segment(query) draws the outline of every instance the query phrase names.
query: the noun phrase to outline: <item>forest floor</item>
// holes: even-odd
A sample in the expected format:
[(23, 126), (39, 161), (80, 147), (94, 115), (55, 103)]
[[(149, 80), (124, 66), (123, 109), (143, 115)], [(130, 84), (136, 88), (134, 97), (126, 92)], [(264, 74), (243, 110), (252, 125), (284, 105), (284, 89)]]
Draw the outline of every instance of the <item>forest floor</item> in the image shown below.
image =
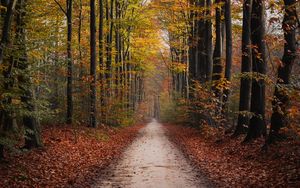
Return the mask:
[(98, 178), (98, 173), (105, 167), (114, 161), (135, 138), (142, 127), (144, 127), (140, 125), (122, 128), (100, 127), (97, 130), (83, 127), (74, 128), (58, 126), (42, 130), (42, 136), (44, 139), (44, 146), (43, 148), (21, 153), (7, 154), (5, 161), (1, 161), (0, 168), (0, 187), (88, 187), (96, 180), (93, 178)]
[(154, 121), (145, 126), (140, 125), (123, 128), (115, 128), (103, 126), (96, 129), (81, 127), (74, 128), (57, 126), (42, 131), (45, 147), (26, 152), (6, 154), (6, 159), (0, 163), (0, 187), (142, 187), (146, 186), (151, 187), (300, 187), (300, 141), (288, 139), (269, 147), (269, 151), (262, 151), (263, 139), (247, 144), (241, 144), (242, 138), (231, 139), (230, 135), (218, 136), (186, 126), (170, 125), (162, 125)]
[(194, 164), (199, 167), (204, 174), (219, 187), (300, 187), (300, 142), (293, 139), (288, 139), (270, 147), (266, 152), (261, 149), (264, 143), (263, 139), (247, 144), (241, 144), (243, 137), (239, 138), (233, 139), (226, 135), (221, 138), (211, 135), (204, 134), (197, 129), (186, 126), (172, 125), (165, 125), (171, 140), (175, 142)]

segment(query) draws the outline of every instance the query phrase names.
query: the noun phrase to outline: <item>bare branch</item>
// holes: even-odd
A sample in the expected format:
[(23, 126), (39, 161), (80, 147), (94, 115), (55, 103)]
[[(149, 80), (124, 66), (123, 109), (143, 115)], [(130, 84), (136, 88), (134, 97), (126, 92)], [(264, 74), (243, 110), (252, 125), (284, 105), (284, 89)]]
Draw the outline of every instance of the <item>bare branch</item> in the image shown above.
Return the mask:
[(63, 13), (67, 16), (67, 13), (60, 3), (56, 0), (53, 1), (59, 6), (59, 7)]

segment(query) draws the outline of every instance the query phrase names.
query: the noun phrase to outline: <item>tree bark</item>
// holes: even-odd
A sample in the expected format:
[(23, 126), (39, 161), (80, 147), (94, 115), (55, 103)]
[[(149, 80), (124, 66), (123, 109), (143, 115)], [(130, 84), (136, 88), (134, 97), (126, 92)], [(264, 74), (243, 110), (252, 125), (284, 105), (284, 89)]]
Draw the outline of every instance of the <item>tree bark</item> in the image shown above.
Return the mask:
[(198, 17), (196, 22), (197, 32), (197, 55), (196, 53), (197, 59), (198, 61), (196, 62), (198, 66), (197, 67), (197, 80), (198, 80), (202, 83), (205, 81), (206, 77), (206, 67), (205, 50), (205, 40), (206, 36), (204, 35), (206, 34), (205, 29), (204, 13), (202, 10), (205, 6), (205, 0), (198, 0), (197, 4), (197, 8), (198, 8), (201, 10), (197, 12)]
[(73, 4), (73, 0), (66, 0), (67, 8), (66, 16), (67, 18), (67, 74), (68, 72), (67, 79), (67, 116), (66, 120), (67, 124), (72, 124), (73, 120), (73, 67), (72, 48), (72, 20)]
[(12, 21), (15, 8), (17, 1), (18, 0), (10, 0), (10, 1), (7, 8), (7, 12), (5, 17), (2, 31), (2, 35), (0, 45), (0, 64), (4, 63), (3, 62), (4, 51), (8, 43), (9, 39), (10, 30)]
[(244, 113), (250, 111), (251, 88), (251, 79), (248, 74), (251, 72), (252, 59), (251, 38), (251, 20), (252, 4), (252, 0), (244, 0), (243, 9), (243, 20), (242, 43), (242, 64), (241, 71), (243, 75), (242, 74), (241, 81), (240, 90), (239, 109), (238, 122), (233, 136), (237, 136), (241, 134), (241, 133), (245, 133), (245, 131), (249, 124), (249, 115)]
[(245, 141), (249, 141), (256, 138), (260, 137), (262, 134), (266, 134), (265, 111), (265, 79), (267, 60), (266, 55), (265, 32), (265, 9), (263, 0), (253, 0), (253, 5), (251, 19), (251, 33), (252, 45), (254, 49), (252, 51), (252, 65), (253, 63), (252, 69), (254, 78), (252, 80), (251, 102), (251, 106), (252, 118), (251, 116), (248, 132)]
[[(1, 1), (1, 5), (6, 6), (7, 10), (5, 14), (4, 13), (0, 13), (3, 14), (4, 20), (2, 31), (2, 35), (0, 43), (0, 64), (4, 63), (3, 62), (5, 49), (9, 43), (11, 26), (15, 9), (15, 5), (16, 7), (17, 0), (12, 0), (9, 2), (10, 3)], [(0, 128), (1, 134), (8, 131), (9, 128), (13, 127), (13, 119), (10, 111), (9, 110), (4, 108), (4, 109), (0, 111), (1, 119), (0, 124)], [(4, 89), (8, 90), (10, 87), (12, 83), (11, 78), (10, 80), (11, 75), (11, 71), (14, 66), (13, 61), (10, 61), (10, 62), (8, 70), (3, 71), (4, 78), (9, 79), (9, 80), (4, 83)], [(4, 157), (4, 145), (0, 143), (0, 159)], [(7, 97), (4, 99), (2, 99), (3, 104), (10, 104), (11, 102), (11, 97)], [(4, 119), (4, 125), (2, 128), (1, 126), (3, 122)]]
[[(190, 28), (190, 34), (188, 38), (189, 54), (189, 76), (191, 80), (194, 80), (196, 76), (196, 70), (195, 72), (196, 67), (195, 63), (195, 51), (196, 53), (195, 46), (195, 27), (194, 25), (196, 14), (194, 10), (191, 10), (190, 15), (190, 24), (189, 22)], [(190, 0), (190, 6), (194, 6), (195, 3), (194, 0)]]
[(119, 101), (120, 97), (120, 93), (121, 89), (120, 90), (121, 82), (121, 76), (122, 78), (121, 71), (121, 67), (120, 63), (121, 59), (121, 43), (120, 26), (120, 2), (116, 1), (115, 2), (115, 21), (116, 19), (115, 28), (115, 46), (116, 52), (115, 56), (116, 74), (115, 82), (116, 88), (115, 87), (116, 96)]
[(82, 53), (81, 38), (82, 40), (82, 25), (83, 19), (82, 21), (83, 17), (82, 15), (83, 11), (83, 5), (82, 0), (79, 0), (79, 13), (78, 18), (79, 22), (78, 31), (78, 47), (79, 57), (80, 71), (79, 76), (79, 80), (83, 80), (82, 79), (84, 73), (83, 71), (84, 67), (83, 69)]
[(297, 21), (296, 0), (284, 0), (285, 12), (283, 21), (282, 26), (284, 33), (285, 44), (284, 45), (284, 53), (282, 59), (282, 64), (278, 68), (278, 77), (273, 99), (272, 103), (273, 107), (273, 112), (271, 118), (271, 126), (269, 138), (269, 142), (274, 142), (279, 135), (280, 129), (288, 124), (287, 113), (288, 108), (289, 104), (289, 97), (286, 86), (290, 83), (290, 77), (293, 65), (296, 59), (297, 47), (296, 33), (297, 25)]
[[(226, 58), (225, 73), (225, 77), (226, 81), (230, 82), (231, 80), (231, 76), (232, 58), (232, 28), (231, 9), (231, 0), (225, 0), (225, 20), (226, 38)], [(227, 111), (227, 107), (228, 100), (230, 93), (229, 85), (226, 85), (228, 86), (224, 89), (223, 102), (223, 111)]]
[(26, 33), (25, 29), (26, 25), (25, 17), (27, 0), (18, 0), (17, 5), (17, 30), (16, 39), (18, 48), (20, 51), (18, 56), (17, 67), (25, 72), (18, 77), (19, 82), (19, 86), (22, 92), (21, 101), (24, 105), (27, 112), (23, 117), (23, 122), (25, 130), (25, 143), (24, 148), (30, 149), (42, 146), (42, 141), (40, 135), (40, 127), (38, 118), (36, 116), (35, 99), (31, 83), (29, 70), (28, 61), (26, 50)]
[(206, 0), (206, 14), (207, 18), (206, 23), (206, 38), (205, 42), (206, 46), (205, 50), (206, 58), (206, 71), (207, 75), (206, 77), (206, 81), (210, 81), (212, 79), (213, 61), (213, 43), (212, 38), (213, 40), (212, 29), (211, 12), (211, 7), (212, 3), (211, 0)]
[[(221, 57), (222, 57), (222, 47), (221, 42), (222, 44), (221, 21), (221, 7), (217, 7), (216, 10), (216, 34), (216, 39), (214, 52), (213, 57), (213, 72), (212, 79), (214, 83), (213, 84), (213, 89), (216, 97), (217, 96), (219, 99), (221, 96), (221, 88), (218, 87), (219, 81), (221, 80), (222, 76), (223, 69)], [(217, 6), (220, 2), (220, 0), (216, 0), (216, 1)]]
[(91, 100), (90, 107), (90, 126), (94, 128), (98, 127), (97, 126), (96, 115), (96, 70), (96, 23), (95, 4), (95, 0), (90, 0), (90, 51), (91, 58), (90, 63), (90, 75), (91, 79), (90, 88), (90, 102)]
[(112, 76), (113, 72), (112, 61), (112, 47), (113, 35), (112, 37), (113, 31), (113, 9), (114, 1), (112, 0), (110, 0), (110, 6), (108, 1), (106, 1), (106, 17), (108, 32), (106, 36), (106, 71), (107, 93), (107, 97), (108, 101), (106, 102), (110, 102), (110, 99), (112, 95), (112, 83), (113, 79)]
[(103, 0), (99, 0), (99, 50), (99, 70), (101, 70), (99, 75), (100, 83), (100, 122), (103, 122), (104, 113), (105, 99), (105, 74), (102, 72), (105, 70), (104, 57), (104, 4)]

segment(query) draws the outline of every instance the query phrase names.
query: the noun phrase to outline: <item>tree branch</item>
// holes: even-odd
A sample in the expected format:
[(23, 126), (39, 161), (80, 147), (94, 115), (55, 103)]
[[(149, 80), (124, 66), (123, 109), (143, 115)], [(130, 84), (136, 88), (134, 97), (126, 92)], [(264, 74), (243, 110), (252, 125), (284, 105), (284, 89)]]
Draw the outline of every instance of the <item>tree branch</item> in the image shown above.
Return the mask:
[(59, 6), (59, 7), (63, 13), (67, 16), (67, 13), (60, 3), (56, 0), (53, 1)]

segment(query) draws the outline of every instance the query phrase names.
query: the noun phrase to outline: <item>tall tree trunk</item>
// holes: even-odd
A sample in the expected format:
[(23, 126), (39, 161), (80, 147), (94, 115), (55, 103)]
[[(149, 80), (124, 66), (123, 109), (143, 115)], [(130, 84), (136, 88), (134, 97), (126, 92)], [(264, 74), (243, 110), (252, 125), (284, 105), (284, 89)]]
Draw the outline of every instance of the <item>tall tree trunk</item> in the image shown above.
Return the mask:
[(242, 74), (244, 74), (241, 78), (240, 93), (239, 106), (239, 110), (238, 121), (237, 126), (235, 130), (234, 136), (238, 136), (242, 133), (244, 133), (249, 124), (249, 116), (247, 112), (249, 113), (250, 109), (251, 89), (251, 79), (249, 78), (249, 74), (251, 71), (252, 58), (251, 39), (251, 20), (252, 4), (252, 0), (244, 0), (243, 9), (243, 20), (242, 43), (242, 63), (241, 70)]
[(8, 5), (7, 10), (4, 21), (3, 25), (2, 34), (0, 45), (0, 64), (4, 63), (3, 62), (4, 55), (4, 51), (8, 43), (9, 39), (10, 30), (13, 17), (13, 15), (17, 1), (18, 0), (10, 0), (9, 4)]
[(83, 5), (82, 0), (79, 0), (79, 13), (78, 18), (79, 22), (78, 31), (78, 43), (79, 61), (80, 67), (79, 80), (83, 80), (82, 79), (84, 73), (83, 71), (84, 67), (83, 69), (82, 53), (81, 39), (82, 37), (82, 25), (83, 19), (82, 21), (83, 17), (82, 15), (83, 9)]
[[(226, 38), (226, 58), (225, 73), (225, 77), (226, 81), (230, 82), (231, 80), (231, 75), (232, 57), (232, 28), (231, 9), (231, 0), (226, 0), (225, 5), (225, 20)], [(224, 106), (223, 107), (223, 111), (227, 111), (227, 104), (230, 92), (229, 85), (226, 85), (228, 86), (224, 89), (223, 102)]]
[[(221, 7), (217, 7), (216, 10), (216, 27), (216, 39), (214, 52), (213, 57), (213, 72), (212, 79), (214, 83), (213, 84), (213, 89), (215, 94), (219, 99), (221, 96), (221, 92), (222, 92), (221, 88), (218, 87), (219, 81), (220, 81), (222, 77), (223, 67), (221, 58), (222, 56), (222, 44), (221, 21)], [(218, 0), (216, 0), (216, 4), (219, 6), (218, 4), (222, 1)]]
[[(195, 68), (196, 70), (195, 54), (196, 50), (195, 49), (195, 28), (194, 24), (195, 22), (196, 12), (193, 10), (191, 10), (190, 15), (190, 24), (189, 22), (190, 28), (190, 35), (188, 37), (189, 55), (189, 76), (191, 80), (194, 80), (196, 76), (196, 73)], [(194, 6), (195, 3), (194, 0), (190, 0), (190, 6)]]
[(110, 100), (110, 99), (112, 95), (112, 79), (113, 81), (112, 75), (113, 71), (112, 62), (112, 47), (113, 35), (112, 37), (113, 29), (113, 4), (114, 6), (113, 0), (111, 0), (110, 2), (110, 6), (108, 1), (106, 1), (106, 20), (108, 31), (107, 35), (106, 36), (106, 70), (107, 92), (107, 98), (109, 102)]
[(29, 64), (26, 51), (26, 33), (25, 29), (26, 25), (25, 17), (27, 0), (18, 0), (17, 5), (17, 33), (16, 37), (18, 48), (20, 51), (18, 58), (17, 65), (18, 68), (24, 71), (18, 78), (19, 82), (19, 86), (22, 92), (21, 100), (24, 105), (27, 112), (23, 117), (23, 122), (25, 130), (25, 144), (24, 148), (30, 149), (42, 146), (42, 140), (41, 140), (39, 127), (40, 127), (38, 118), (36, 116), (35, 100), (34, 95), (32, 91), (33, 89), (31, 84), (30, 75), (28, 68), (28, 63)]
[(251, 104), (251, 111), (253, 114), (250, 120), (250, 123), (247, 135), (244, 141), (249, 141), (253, 139), (257, 138), (263, 134), (266, 134), (265, 111), (265, 79), (267, 60), (266, 55), (265, 32), (265, 9), (263, 0), (253, 0), (253, 5), (251, 19), (251, 33), (252, 45), (254, 49), (252, 51), (252, 61), (253, 65), (252, 68), (254, 79), (252, 79)]
[(121, 50), (120, 47), (121, 42), (120, 39), (120, 2), (116, 1), (115, 2), (115, 21), (116, 19), (115, 27), (115, 47), (116, 51), (115, 58), (116, 71), (115, 89), (117, 99), (119, 100), (120, 95), (120, 84), (121, 76), (120, 72), (121, 68), (120, 63), (121, 58), (120, 55)]
[(95, 4), (95, 0), (90, 0), (90, 51), (91, 49), (90, 54), (91, 58), (90, 63), (90, 75), (91, 79), (90, 92), (90, 102), (91, 100), (90, 107), (90, 126), (95, 128), (97, 126), (96, 117), (96, 71), (96, 23)]
[(59, 85), (58, 85), (60, 78), (59, 71), (60, 67), (59, 62), (59, 30), (60, 26), (59, 21), (59, 16), (56, 16), (55, 29), (55, 37), (54, 41), (55, 41), (54, 63), (55, 69), (54, 83), (54, 89), (52, 103), (52, 109), (55, 110), (59, 107)]
[(211, 10), (212, 4), (211, 0), (206, 0), (206, 15), (208, 19), (206, 21), (206, 38), (205, 43), (206, 49), (205, 47), (206, 63), (206, 71), (207, 75), (206, 77), (206, 81), (210, 81), (212, 79), (213, 63), (213, 43), (212, 38), (213, 40), (212, 29), (212, 22), (210, 18), (211, 16)]
[(296, 33), (297, 25), (297, 15), (296, 6), (297, 0), (284, 0), (285, 12), (283, 21), (282, 26), (284, 33), (285, 42), (284, 47), (284, 53), (282, 59), (282, 64), (278, 68), (278, 74), (277, 85), (275, 89), (274, 96), (272, 104), (273, 104), (273, 112), (271, 118), (271, 128), (269, 138), (269, 142), (273, 142), (279, 134), (280, 129), (288, 124), (288, 118), (287, 111), (289, 104), (289, 96), (287, 90), (286, 85), (290, 84), (290, 77), (293, 65), (296, 59), (297, 47)]
[[(0, 66), (3, 62), (4, 56), (5, 47), (6, 48), (9, 42), (10, 37), (11, 23), (12, 25), (13, 15), (14, 13), (17, 0), (11, 0), (8, 4), (3, 2), (1, 2), (2, 5), (6, 5), (7, 6), (7, 10), (5, 15), (4, 16), (4, 21), (2, 31), (2, 35), (0, 43)], [(1, 132), (6, 132), (8, 126), (11, 127), (13, 126), (13, 119), (10, 112), (6, 109), (2, 110), (1, 110), (0, 114), (1, 116), (0, 127), (1, 134), (3, 133)], [(14, 65), (12, 60), (10, 66), (9, 64), (9, 68), (7, 71), (3, 71), (4, 77), (10, 79), (11, 71)], [(4, 157), (4, 145), (0, 143), (0, 159)], [(10, 89), (9, 88), (11, 84), (9, 79), (4, 85), (5, 90), (6, 89)], [(6, 99), (3, 100), (4, 104), (8, 104), (12, 102), (10, 97)], [(1, 128), (1, 126), (3, 122), (3, 119), (5, 123), (4, 128)]]
[(105, 104), (105, 74), (102, 74), (102, 71), (105, 70), (104, 59), (104, 19), (104, 11), (103, 0), (99, 0), (99, 69), (101, 70), (99, 75), (100, 83), (100, 103), (101, 108), (100, 117), (101, 117), (100, 121), (103, 122), (104, 113), (104, 109), (103, 108)]
[(73, 68), (72, 49), (72, 20), (73, 4), (73, 0), (66, 0), (67, 8), (66, 16), (67, 18), (67, 63), (67, 108), (67, 118), (66, 120), (67, 124), (72, 124), (73, 120)]
[(206, 77), (206, 61), (204, 53), (205, 49), (205, 38), (206, 38), (205, 34), (207, 33), (205, 31), (206, 27), (205, 29), (204, 13), (202, 10), (204, 9), (205, 5), (205, 0), (198, 0), (197, 4), (197, 8), (199, 8), (197, 16), (198, 16), (196, 24), (197, 30), (197, 61), (198, 59), (197, 65), (198, 63), (197, 70), (198, 68), (197, 72), (198, 74), (196, 79), (203, 83), (205, 81)]

